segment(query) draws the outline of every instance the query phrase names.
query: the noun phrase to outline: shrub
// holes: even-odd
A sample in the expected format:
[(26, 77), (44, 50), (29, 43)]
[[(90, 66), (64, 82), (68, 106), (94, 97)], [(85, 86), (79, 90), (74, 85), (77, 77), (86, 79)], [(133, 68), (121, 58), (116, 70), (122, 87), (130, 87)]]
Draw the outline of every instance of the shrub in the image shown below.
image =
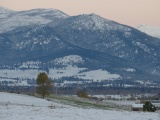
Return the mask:
[(88, 94), (83, 90), (78, 90), (76, 94), (78, 97), (87, 98), (89, 98)]

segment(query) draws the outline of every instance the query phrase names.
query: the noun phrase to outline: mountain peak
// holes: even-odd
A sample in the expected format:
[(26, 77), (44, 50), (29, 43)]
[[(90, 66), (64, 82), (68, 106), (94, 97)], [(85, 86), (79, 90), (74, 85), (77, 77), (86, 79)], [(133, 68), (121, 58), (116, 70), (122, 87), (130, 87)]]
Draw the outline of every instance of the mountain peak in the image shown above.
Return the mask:
[(0, 13), (3, 14), (1, 13), (5, 14), (3, 13), (8, 13), (15, 12), (13, 10), (3, 7), (0, 6)]
[(68, 16), (68, 15), (59, 10), (51, 8), (47, 9), (43, 8), (39, 9), (34, 9), (23, 11), (22, 12), (23, 15), (24, 13), (30, 15), (31, 14), (32, 16), (32, 14), (36, 15), (40, 15), (44, 17), (47, 16), (53, 16), (59, 18), (67, 18)]
[(144, 24), (140, 24), (142, 25), (138, 25), (136, 28), (142, 32), (143, 32), (151, 36), (155, 37), (160, 38), (160, 27), (151, 26)]
[(93, 13), (91, 14), (85, 14), (72, 17), (69, 21), (70, 21), (69, 27), (76, 29), (78, 28), (79, 30), (82, 29), (91, 29), (96, 30), (100, 29), (98, 30), (103, 30), (105, 26), (109, 21), (109, 20), (103, 18)]
[(96, 17), (100, 17), (100, 16), (94, 13), (90, 13), (92, 14), (88, 14), (89, 16)]

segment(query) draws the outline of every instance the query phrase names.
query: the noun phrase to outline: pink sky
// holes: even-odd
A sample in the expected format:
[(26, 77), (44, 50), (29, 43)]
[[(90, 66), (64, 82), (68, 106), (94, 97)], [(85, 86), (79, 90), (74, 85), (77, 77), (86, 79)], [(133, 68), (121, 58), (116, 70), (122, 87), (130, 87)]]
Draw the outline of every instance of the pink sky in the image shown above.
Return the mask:
[(140, 24), (145, 24), (153, 26), (160, 26), (160, 0), (0, 0), (0, 6), (9, 8), (15, 10), (26, 10), (38, 8), (52, 8), (60, 10), (69, 15), (74, 15), (83, 14), (94, 13), (99, 15), (107, 19), (113, 20), (118, 22), (124, 24), (132, 26), (136, 26)]

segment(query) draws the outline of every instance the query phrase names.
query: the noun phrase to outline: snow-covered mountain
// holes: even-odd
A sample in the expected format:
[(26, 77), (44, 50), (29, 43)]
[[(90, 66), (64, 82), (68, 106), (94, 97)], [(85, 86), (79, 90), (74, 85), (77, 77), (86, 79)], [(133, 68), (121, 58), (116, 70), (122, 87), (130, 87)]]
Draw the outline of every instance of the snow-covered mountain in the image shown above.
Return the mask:
[(145, 25), (140, 25), (136, 27), (137, 29), (151, 36), (155, 37), (160, 38), (160, 27), (151, 26)]
[(12, 10), (7, 8), (1, 7), (0, 8), (0, 14), (6, 14), (16, 12)]
[(12, 30), (18, 27), (30, 26), (41, 25), (46, 24), (51, 22), (55, 22), (65, 18), (69, 16), (60, 11), (55, 9), (35, 9), (27, 11), (18, 11), (14, 12), (10, 10), (2, 8), (0, 8), (0, 13), (2, 13), (4, 14), (0, 14), (0, 20), (1, 18), (0, 25), (1, 26), (0, 33), (1, 33)]
[[(160, 41), (158, 38), (152, 37), (134, 28), (106, 19), (94, 14), (89, 14), (74, 16), (69, 16), (60, 11), (51, 9), (37, 9), (33, 10), (15, 12), (8, 15), (7, 13), (5, 18), (0, 18), (1, 31), (0, 36), (0, 69), (14, 69), (12, 73), (22, 73), (18, 70), (36, 70), (30, 73), (36, 73), (29, 77), (34, 80), (39, 71), (46, 71), (54, 79), (68, 79), (77, 80), (81, 79), (94, 81), (127, 79), (128, 80), (134, 79), (152, 80), (156, 80), (160, 78), (159, 71), (160, 73)], [(12, 78), (13, 74), (5, 74), (10, 73), (5, 71), (0, 74), (1, 79)], [(15, 80), (23, 78), (23, 79), (27, 79), (25, 75), (20, 75), (13, 78)], [(27, 75), (24, 71), (21, 71)]]
[(103, 18), (95, 14), (82, 14), (84, 15), (80, 15), (68, 18), (68, 20), (65, 20), (67, 21), (63, 23), (69, 22), (67, 23), (69, 23), (67, 27), (69, 27), (73, 29), (83, 30), (84, 29), (90, 29), (94, 31), (99, 30), (103, 31), (106, 30), (110, 31), (111, 30), (118, 30), (122, 31), (126, 30), (130, 31), (130, 29), (129, 28), (119, 24), (116, 24), (116, 22), (109, 20)]

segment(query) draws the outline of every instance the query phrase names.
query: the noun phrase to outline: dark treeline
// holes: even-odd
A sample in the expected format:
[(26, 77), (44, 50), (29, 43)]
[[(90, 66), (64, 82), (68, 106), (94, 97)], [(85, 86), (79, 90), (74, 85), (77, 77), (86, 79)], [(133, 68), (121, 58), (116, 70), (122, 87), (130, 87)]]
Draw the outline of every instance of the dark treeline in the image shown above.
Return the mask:
[[(125, 95), (130, 94), (130, 95), (143, 94), (158, 94), (160, 90), (160, 88), (141, 87), (126, 87), (128, 88), (122, 87), (91, 87), (75, 86), (71, 86), (67, 87), (53, 87), (51, 91), (52, 94), (70, 95), (75, 95), (78, 90), (84, 90), (88, 93), (86, 94), (93, 95), (123, 95), (121, 94)], [(36, 87), (34, 86), (0, 86), (0, 91), (5, 92), (22, 93), (31, 94), (35, 94), (36, 92)]]

